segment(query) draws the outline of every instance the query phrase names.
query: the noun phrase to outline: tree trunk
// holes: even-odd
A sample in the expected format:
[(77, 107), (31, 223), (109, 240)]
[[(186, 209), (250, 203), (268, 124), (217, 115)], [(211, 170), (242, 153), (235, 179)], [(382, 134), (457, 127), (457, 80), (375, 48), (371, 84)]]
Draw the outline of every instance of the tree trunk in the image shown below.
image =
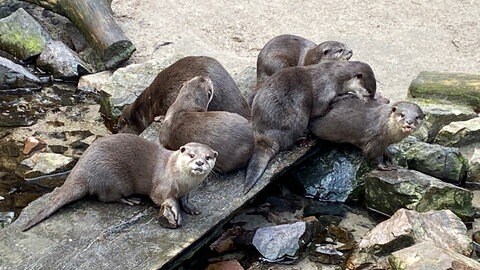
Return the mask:
[(134, 45), (125, 35), (114, 19), (110, 7), (110, 0), (43, 0), (23, 0), (43, 7), (68, 18), (80, 31), (84, 35), (91, 46), (99, 53), (107, 68), (112, 68), (127, 60), (135, 50)]
[(419, 98), (443, 100), (460, 103), (467, 105), (472, 106), (475, 111), (480, 111), (480, 75), (459, 73), (422, 72), (411, 82), (409, 89), (409, 95), (414, 98)]

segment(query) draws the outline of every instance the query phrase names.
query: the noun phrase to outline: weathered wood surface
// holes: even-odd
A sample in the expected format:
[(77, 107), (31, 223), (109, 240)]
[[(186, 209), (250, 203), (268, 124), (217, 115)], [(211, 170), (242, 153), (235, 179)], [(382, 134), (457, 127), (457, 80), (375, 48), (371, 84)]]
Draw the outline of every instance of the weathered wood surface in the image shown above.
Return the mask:
[(135, 46), (126, 36), (115, 20), (110, 7), (110, 1), (106, 0), (77, 0), (73, 1), (69, 0), (23, 0), (43, 7), (68, 18), (80, 31), (85, 37), (91, 46), (99, 53), (107, 68), (115, 67), (127, 60), (135, 50)]
[(419, 98), (432, 99), (455, 102), (459, 102), (473, 107), (476, 112), (480, 111), (480, 75), (475, 74), (453, 73), (427, 72), (421, 72), (412, 82), (409, 88), (409, 95), (414, 98)]
[[(210, 234), (216, 227), (227, 221), (229, 217), (261, 191), (269, 182), (294, 163), (301, 159), (312, 146), (301, 147), (279, 154), (273, 161), (266, 172), (256, 185), (247, 195), (242, 195), (244, 170), (231, 174), (213, 179), (192, 194), (191, 201), (203, 212), (197, 216), (185, 216), (184, 226), (177, 230), (165, 229), (159, 226), (157, 218), (157, 210), (147, 198), (145, 204), (132, 207), (117, 203), (105, 204), (92, 199), (84, 199), (62, 208), (49, 218), (27, 232), (21, 232), (19, 228), (25, 221), (25, 215), (31, 215), (40, 205), (48, 202), (49, 197), (45, 196), (30, 204), (15, 223), (0, 231), (0, 269), (169, 269), (176, 267), (171, 261), (182, 253), (195, 251), (205, 240), (201, 240), (203, 236)], [(155, 131), (147, 130), (147, 137), (154, 141), (158, 140)]]

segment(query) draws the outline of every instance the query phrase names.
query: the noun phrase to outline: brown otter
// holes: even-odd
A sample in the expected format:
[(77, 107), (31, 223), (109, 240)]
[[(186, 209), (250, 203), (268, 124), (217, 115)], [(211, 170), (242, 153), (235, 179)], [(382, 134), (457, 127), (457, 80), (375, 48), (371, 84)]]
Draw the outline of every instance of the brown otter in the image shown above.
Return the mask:
[(286, 34), (275, 37), (266, 43), (260, 52), (257, 59), (257, 82), (261, 82), (281, 69), (286, 67), (301, 66), (316, 64), (322, 61), (335, 60), (347, 60), (351, 58), (352, 54), (352, 50), (348, 48), (345, 44), (335, 41), (327, 41), (317, 45), (313, 42), (300, 36)]
[(160, 72), (151, 84), (137, 98), (133, 104), (125, 106), (115, 128), (114, 132), (141, 133), (148, 125), (154, 121), (154, 117), (165, 114), (169, 107), (175, 100), (182, 84), (187, 81), (196, 76), (206, 76), (211, 79), (216, 90), (209, 108), (210, 111), (226, 111), (238, 114), (250, 120), (250, 111), (249, 107), (237, 86), (229, 74), (219, 62), (211, 57), (201, 56), (190, 56), (181, 59)]
[(362, 99), (366, 98), (371, 99), (375, 95), (376, 83), (372, 69), (366, 63), (351, 61), (332, 61), (304, 67), (292, 67), (283, 69), (267, 79), (261, 86), (252, 104), (252, 122), (255, 135), (255, 151), (248, 165), (246, 174), (244, 192), (248, 192), (263, 173), (272, 157), (280, 151), (288, 149), (294, 144), (297, 139), (307, 132), (309, 119), (321, 116), (326, 112), (330, 103), (336, 96), (351, 93)]
[(97, 196), (101, 202), (123, 202), (131, 205), (135, 202), (125, 197), (135, 194), (148, 195), (156, 205), (162, 206), (161, 210), (173, 213), (176, 225), (181, 225), (181, 217), (179, 213), (177, 198), (181, 198), (182, 206), (187, 213), (194, 214), (198, 213), (186, 199), (187, 193), (202, 182), (214, 166), (217, 153), (208, 146), (197, 143), (189, 143), (183, 146), (177, 151), (170, 151), (157, 144), (132, 134), (116, 134), (96, 140), (83, 154), (63, 185), (49, 194), (51, 200), (36, 215), (29, 220), (23, 230), (27, 230), (40, 222), (66, 204), (79, 199), (88, 194)]
[(187, 142), (194, 141), (206, 144), (217, 150), (219, 154), (216, 161), (215, 168), (221, 172), (226, 172), (245, 167), (253, 152), (254, 146), (254, 139), (252, 126), (247, 119), (235, 113), (215, 111), (207, 112), (207, 110), (216, 90), (212, 82), (209, 78), (201, 76), (197, 76), (184, 84), (180, 90), (176, 100), (168, 110), (160, 128), (159, 134), (160, 142), (168, 149), (175, 150)]
[(391, 144), (398, 142), (410, 134), (422, 124), (424, 116), (423, 112), (419, 106), (413, 103), (403, 101), (392, 104), (383, 104), (377, 101), (371, 101), (366, 103), (354, 97), (340, 98), (332, 104), (332, 107), (325, 116), (315, 119), (310, 122), (309, 127), (313, 134), (321, 139), (341, 143), (349, 143), (359, 147), (368, 158), (378, 161), (378, 168), (384, 170), (390, 169), (393, 167), (386, 166), (383, 160), (383, 155), (386, 148)]

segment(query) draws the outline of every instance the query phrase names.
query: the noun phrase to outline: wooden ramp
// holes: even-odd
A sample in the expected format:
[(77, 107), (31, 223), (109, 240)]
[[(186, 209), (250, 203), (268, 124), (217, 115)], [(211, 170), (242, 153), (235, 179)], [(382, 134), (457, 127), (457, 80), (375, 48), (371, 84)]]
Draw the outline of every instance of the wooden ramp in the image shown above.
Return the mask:
[[(204, 237), (213, 233), (215, 229), (224, 224), (234, 213), (255, 196), (286, 169), (304, 157), (313, 146), (297, 147), (274, 158), (266, 172), (253, 189), (245, 196), (242, 191), (243, 187), (244, 170), (212, 180), (192, 194), (191, 201), (203, 212), (197, 216), (188, 216), (184, 214), (184, 226), (175, 230), (160, 227), (157, 218), (157, 208), (150, 202), (146, 202), (139, 206), (129, 206), (117, 203), (107, 204), (98, 202), (93, 199), (83, 199), (62, 208), (48, 219), (26, 232), (21, 232), (19, 227), (26, 222), (24, 216), (33, 214), (39, 206), (48, 202), (50, 196), (44, 196), (30, 204), (15, 223), (0, 231), (0, 269), (170, 269), (175, 267), (174, 259), (186, 253), (193, 253), (208, 240)], [(150, 127), (145, 137), (153, 141), (157, 141), (155, 128)]]

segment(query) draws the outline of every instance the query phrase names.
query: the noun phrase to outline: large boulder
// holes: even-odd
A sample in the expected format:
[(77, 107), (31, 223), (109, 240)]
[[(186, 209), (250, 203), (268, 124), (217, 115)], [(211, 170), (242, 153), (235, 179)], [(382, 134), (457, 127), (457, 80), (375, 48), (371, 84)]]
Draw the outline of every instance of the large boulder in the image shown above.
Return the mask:
[(0, 49), (9, 53), (22, 60), (24, 60), (40, 54), (43, 50), (47, 42), (51, 39), (48, 33), (41, 27), (39, 23), (22, 8), (19, 8), (18, 10), (9, 16), (0, 20)]
[(476, 117), (469, 120), (453, 122), (443, 127), (436, 136), (434, 142), (446, 146), (451, 146), (456, 147), (468, 145), (474, 143), (480, 143), (480, 117)]
[(375, 170), (365, 175), (365, 199), (367, 206), (371, 208), (387, 214), (392, 214), (399, 209), (404, 208), (415, 210), (421, 212), (432, 210), (448, 209), (464, 219), (468, 220), (472, 218), (474, 214), (474, 210), (472, 206), (473, 192), (442, 181), (435, 178), (416, 171), (403, 169), (399, 169), (392, 171), (383, 171)]
[(350, 199), (357, 199), (363, 191), (363, 184), (362, 175), (371, 170), (365, 158), (362, 154), (360, 150), (350, 145), (326, 144), (320, 145), (320, 150), (311, 158), (299, 165), (292, 173), (295, 179), (303, 188), (305, 195), (322, 201), (339, 202), (344, 202)]
[(2, 57), (0, 57), (0, 93), (4, 90), (20, 88), (37, 88), (41, 86), (41, 81), (38, 77), (22, 66), (17, 64), (10, 60)]
[(450, 183), (459, 184), (465, 182), (468, 164), (468, 161), (464, 157), (458, 148), (447, 147), (435, 144), (431, 144), (419, 141), (419, 140), (411, 135), (400, 142), (392, 145), (387, 148), (394, 162), (404, 167), (422, 172)]
[(387, 257), (394, 252), (401, 250), (426, 241), (432, 241), (438, 248), (448, 249), (463, 255), (468, 256), (472, 251), (472, 240), (466, 235), (467, 231), (466, 227), (460, 219), (449, 210), (431, 211), (424, 213), (420, 213), (410, 210), (400, 209), (391, 217), (387, 220), (379, 224), (365, 235), (359, 243), (355, 251), (349, 259), (348, 265), (348, 269), (364, 269), (361, 267), (366, 267), (366, 269), (377, 269), (388, 266)]
[(465, 105), (447, 103), (435, 100), (435, 101), (423, 99), (413, 99), (412, 101), (421, 107), (425, 115), (424, 122), (415, 136), (420, 138), (423, 141), (432, 142), (437, 134), (444, 126), (456, 121), (465, 121), (477, 117), (477, 115), (473, 109)]
[(471, 106), (476, 111), (480, 110), (480, 75), (476, 74), (454, 73), (426, 72), (427, 71), (421, 73), (410, 83), (408, 95), (415, 98), (421, 98), (439, 100), (446, 100)]

